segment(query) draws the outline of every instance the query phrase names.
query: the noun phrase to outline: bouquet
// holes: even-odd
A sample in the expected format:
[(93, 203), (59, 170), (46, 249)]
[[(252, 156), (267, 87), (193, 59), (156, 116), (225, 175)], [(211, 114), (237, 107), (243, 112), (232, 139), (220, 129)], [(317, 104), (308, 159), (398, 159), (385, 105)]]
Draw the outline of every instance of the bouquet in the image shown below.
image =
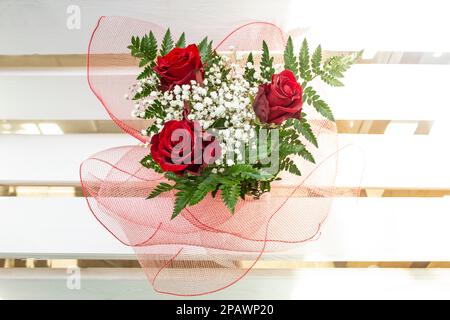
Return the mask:
[(284, 171), (300, 176), (303, 169), (296, 164), (295, 157), (299, 156), (310, 162), (316, 163), (310, 147), (318, 148), (318, 142), (302, 106), (307, 103), (328, 120), (335, 121), (331, 109), (311, 85), (316, 78), (332, 86), (342, 86), (341, 78), (362, 53), (323, 58), (320, 44), (311, 55), (305, 38), (297, 54), (291, 37), (288, 38), (284, 49), (282, 63), (275, 64), (266, 42), (262, 40), (260, 52), (247, 52), (246, 57), (230, 48), (229, 52), (221, 53), (213, 49), (213, 44), (206, 36), (200, 43), (187, 45), (184, 32), (175, 43), (169, 28), (159, 45), (152, 31), (142, 37), (132, 36), (129, 48), (132, 56), (139, 60), (139, 66), (143, 69), (125, 97), (134, 101), (135, 105), (132, 116), (139, 119), (153, 119), (153, 123), (141, 133), (150, 137), (150, 153), (140, 161), (142, 165), (164, 175), (167, 180), (156, 186), (147, 198), (153, 198), (172, 190), (176, 191), (172, 218), (176, 217), (185, 207), (196, 205), (208, 195), (220, 197), (232, 215), (239, 198), (253, 197), (257, 199), (263, 194), (270, 191), (272, 182), (280, 179), (280, 172)]
[(89, 85), (112, 119), (124, 131), (140, 143), (107, 149), (90, 156), (80, 167), (81, 183), (89, 208), (99, 222), (121, 243), (132, 247), (152, 286), (157, 292), (182, 296), (201, 295), (221, 290), (237, 282), (251, 270), (265, 253), (290, 249), (317, 236), (327, 216), (333, 199), (337, 192), (334, 186), (338, 166), (337, 155), (344, 149), (338, 147), (336, 129), (331, 109), (316, 89), (319, 82), (334, 86), (342, 86), (343, 75), (361, 54), (330, 56), (319, 46), (310, 52), (306, 39), (298, 46), (278, 26), (265, 22), (252, 22), (237, 28), (220, 40), (214, 42), (205, 38), (197, 43), (187, 42), (184, 32), (173, 40), (171, 31), (149, 22), (123, 17), (101, 17), (94, 30), (89, 45), (87, 68)]

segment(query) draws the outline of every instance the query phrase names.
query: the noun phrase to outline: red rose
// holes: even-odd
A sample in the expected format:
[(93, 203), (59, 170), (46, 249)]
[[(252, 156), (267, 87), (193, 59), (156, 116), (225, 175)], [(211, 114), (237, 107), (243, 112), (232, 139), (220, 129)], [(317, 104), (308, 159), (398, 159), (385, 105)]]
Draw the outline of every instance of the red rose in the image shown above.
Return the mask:
[(269, 123), (280, 124), (288, 118), (299, 118), (301, 113), (302, 105), (302, 88), (298, 83), (293, 73), (289, 70), (285, 70), (280, 73), (272, 76), (272, 82), (269, 84), (263, 84), (259, 86), (258, 92), (254, 100), (253, 108), (260, 121), (264, 123)]
[(221, 151), (219, 143), (214, 137), (203, 131), (198, 123), (186, 120), (172, 120), (167, 122), (159, 133), (154, 135), (151, 140), (151, 153), (152, 157), (161, 167), (165, 171), (169, 171), (177, 173), (181, 173), (188, 171), (195, 173), (199, 172), (205, 165), (211, 164), (220, 157)]
[(171, 89), (176, 85), (190, 84), (190, 80), (195, 80), (200, 83), (203, 81), (204, 73), (203, 67), (198, 49), (194, 43), (184, 48), (174, 48), (167, 54), (161, 57), (157, 57), (157, 62), (154, 70), (160, 75), (161, 90), (166, 91)]

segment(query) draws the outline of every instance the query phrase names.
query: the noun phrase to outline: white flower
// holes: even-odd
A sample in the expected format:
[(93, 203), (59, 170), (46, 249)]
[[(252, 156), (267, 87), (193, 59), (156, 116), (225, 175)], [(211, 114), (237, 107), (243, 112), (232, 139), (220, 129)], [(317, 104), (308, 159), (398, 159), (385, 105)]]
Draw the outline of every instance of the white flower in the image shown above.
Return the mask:
[(198, 111), (202, 111), (204, 109), (204, 105), (201, 103), (196, 103), (193, 107), (194, 109)]
[(182, 90), (181, 91), (181, 87), (179, 85), (175, 85), (177, 86), (174, 86), (173, 92), (176, 94), (180, 94)]
[(209, 97), (205, 97), (205, 99), (203, 100), (205, 104), (209, 105), (213, 104), (213, 100)]

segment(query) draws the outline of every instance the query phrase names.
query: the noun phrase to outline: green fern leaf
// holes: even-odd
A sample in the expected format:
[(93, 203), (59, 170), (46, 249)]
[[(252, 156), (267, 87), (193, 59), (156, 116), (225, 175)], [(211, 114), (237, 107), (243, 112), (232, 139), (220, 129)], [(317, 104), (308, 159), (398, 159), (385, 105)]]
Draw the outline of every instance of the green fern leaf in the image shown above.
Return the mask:
[(302, 115), (301, 119), (294, 122), (294, 126), (297, 131), (298, 132), (302, 135), (310, 142), (316, 147), (318, 147), (318, 144), (317, 139), (315, 135), (312, 130), (310, 125), (305, 118), (306, 114), (302, 113)]
[(180, 36), (175, 45), (175, 47), (182, 48), (184, 48), (186, 45), (185, 33), (183, 32)]
[(321, 74), (321, 79), (326, 83), (332, 86), (339, 87), (344, 85), (340, 79), (344, 77), (344, 73), (361, 57), (362, 51), (348, 55), (336, 56), (331, 57), (324, 62), (323, 67), (323, 71)]
[(321, 46), (319, 45), (315, 50), (312, 55), (311, 60), (312, 71), (313, 71), (315, 75), (320, 75), (322, 71), (321, 70), (322, 52)]
[(284, 171), (287, 171), (295, 175), (301, 176), (301, 172), (298, 167), (291, 158), (286, 158), (282, 163), (280, 169)]
[(163, 182), (164, 183), (161, 183), (157, 186), (155, 188), (149, 195), (147, 198), (147, 199), (151, 199), (156, 197), (162, 193), (170, 191), (174, 188), (174, 186)]
[(246, 65), (244, 72), (244, 78), (250, 83), (254, 83), (256, 79), (255, 79), (254, 75), (255, 75), (254, 61), (252, 52), (250, 52), (247, 58), (247, 63), (251, 63), (253, 66), (253, 68), (248, 68)]
[(221, 193), (221, 197), (223, 201), (230, 211), (232, 213), (234, 213), (236, 204), (240, 196), (240, 184), (236, 183), (231, 183), (233, 184), (222, 184), (220, 187)]
[(139, 37), (132, 36), (131, 43), (132, 44), (127, 47), (131, 50), (131, 54), (133, 57), (141, 59), (138, 66), (142, 67), (150, 63), (153, 65), (157, 54), (157, 41), (152, 32), (150, 31), (149, 35), (144, 35), (141, 40)]
[(271, 81), (272, 76), (276, 70), (273, 68), (273, 64), (274, 58), (269, 56), (271, 55), (270, 54), (269, 49), (267, 44), (264, 40), (263, 43), (263, 51), (260, 64), (260, 72), (262, 77), (268, 81)]
[(208, 194), (210, 192), (216, 189), (220, 181), (220, 177), (218, 175), (214, 174), (210, 174), (198, 184), (196, 189), (189, 203), (190, 205), (194, 205), (198, 203), (205, 198)]
[(315, 160), (313, 156), (306, 148), (305, 146), (305, 148), (301, 150), (298, 154), (304, 158), (306, 160), (312, 163), (315, 163)]
[(162, 41), (160, 51), (160, 55), (163, 56), (167, 54), (173, 49), (174, 45), (174, 43), (171, 34), (170, 29), (167, 29)]
[(304, 39), (304, 40), (301, 47), (299, 57), (299, 66), (300, 76), (303, 80), (307, 81), (311, 81), (312, 80), (312, 76), (310, 62), (309, 47), (306, 39)]
[(288, 40), (285, 47), (284, 54), (284, 68), (289, 70), (293, 72), (294, 75), (297, 79), (299, 65), (295, 56), (294, 52), (294, 48), (292, 40), (293, 39), (289, 36)]
[(330, 120), (334, 122), (335, 120), (332, 112), (330, 108), (326, 102), (320, 99), (317, 99), (313, 101), (312, 105), (321, 115)]
[(139, 162), (146, 168), (151, 169), (158, 173), (163, 173), (163, 171), (159, 165), (153, 159), (151, 155), (151, 154), (147, 155)]
[(209, 42), (208, 44), (208, 37), (206, 37), (201, 40), (201, 41), (197, 46), (200, 54), (202, 63), (204, 63), (206, 62), (206, 58), (208, 49)]
[(147, 65), (142, 72), (138, 75), (137, 80), (140, 80), (148, 78), (153, 71), (153, 67), (151, 65)]
[(175, 195), (175, 201), (172, 215), (171, 219), (174, 219), (189, 203), (196, 189), (189, 185), (183, 185), (185, 184), (180, 185), (178, 184), (174, 187), (178, 188), (182, 188)]

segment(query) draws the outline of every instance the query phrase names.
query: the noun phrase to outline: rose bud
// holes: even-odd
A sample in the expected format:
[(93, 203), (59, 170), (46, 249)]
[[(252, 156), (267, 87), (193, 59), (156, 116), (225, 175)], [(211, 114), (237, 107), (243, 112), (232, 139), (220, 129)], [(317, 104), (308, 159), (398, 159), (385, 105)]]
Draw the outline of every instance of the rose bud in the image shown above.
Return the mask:
[(154, 68), (155, 72), (160, 76), (161, 90), (164, 91), (171, 90), (176, 85), (190, 84), (190, 80), (195, 80), (199, 83), (202, 83), (204, 76), (204, 71), (199, 52), (197, 47), (194, 43), (184, 48), (174, 48), (167, 54), (161, 57), (157, 57), (156, 65)]
[(221, 156), (221, 151), (219, 142), (212, 136), (203, 131), (200, 125), (192, 121), (186, 120), (170, 120), (164, 124), (164, 126), (160, 132), (152, 137), (150, 148), (152, 158), (159, 164), (163, 171), (168, 171), (181, 174), (187, 171), (193, 173), (199, 173), (204, 166), (211, 164)]
[(302, 105), (302, 88), (298, 83), (293, 73), (289, 70), (285, 70), (280, 73), (272, 76), (272, 82), (267, 84), (260, 85), (258, 92), (254, 99), (253, 108), (257, 116), (262, 123), (267, 123), (280, 124), (288, 118), (299, 118), (301, 113)]

